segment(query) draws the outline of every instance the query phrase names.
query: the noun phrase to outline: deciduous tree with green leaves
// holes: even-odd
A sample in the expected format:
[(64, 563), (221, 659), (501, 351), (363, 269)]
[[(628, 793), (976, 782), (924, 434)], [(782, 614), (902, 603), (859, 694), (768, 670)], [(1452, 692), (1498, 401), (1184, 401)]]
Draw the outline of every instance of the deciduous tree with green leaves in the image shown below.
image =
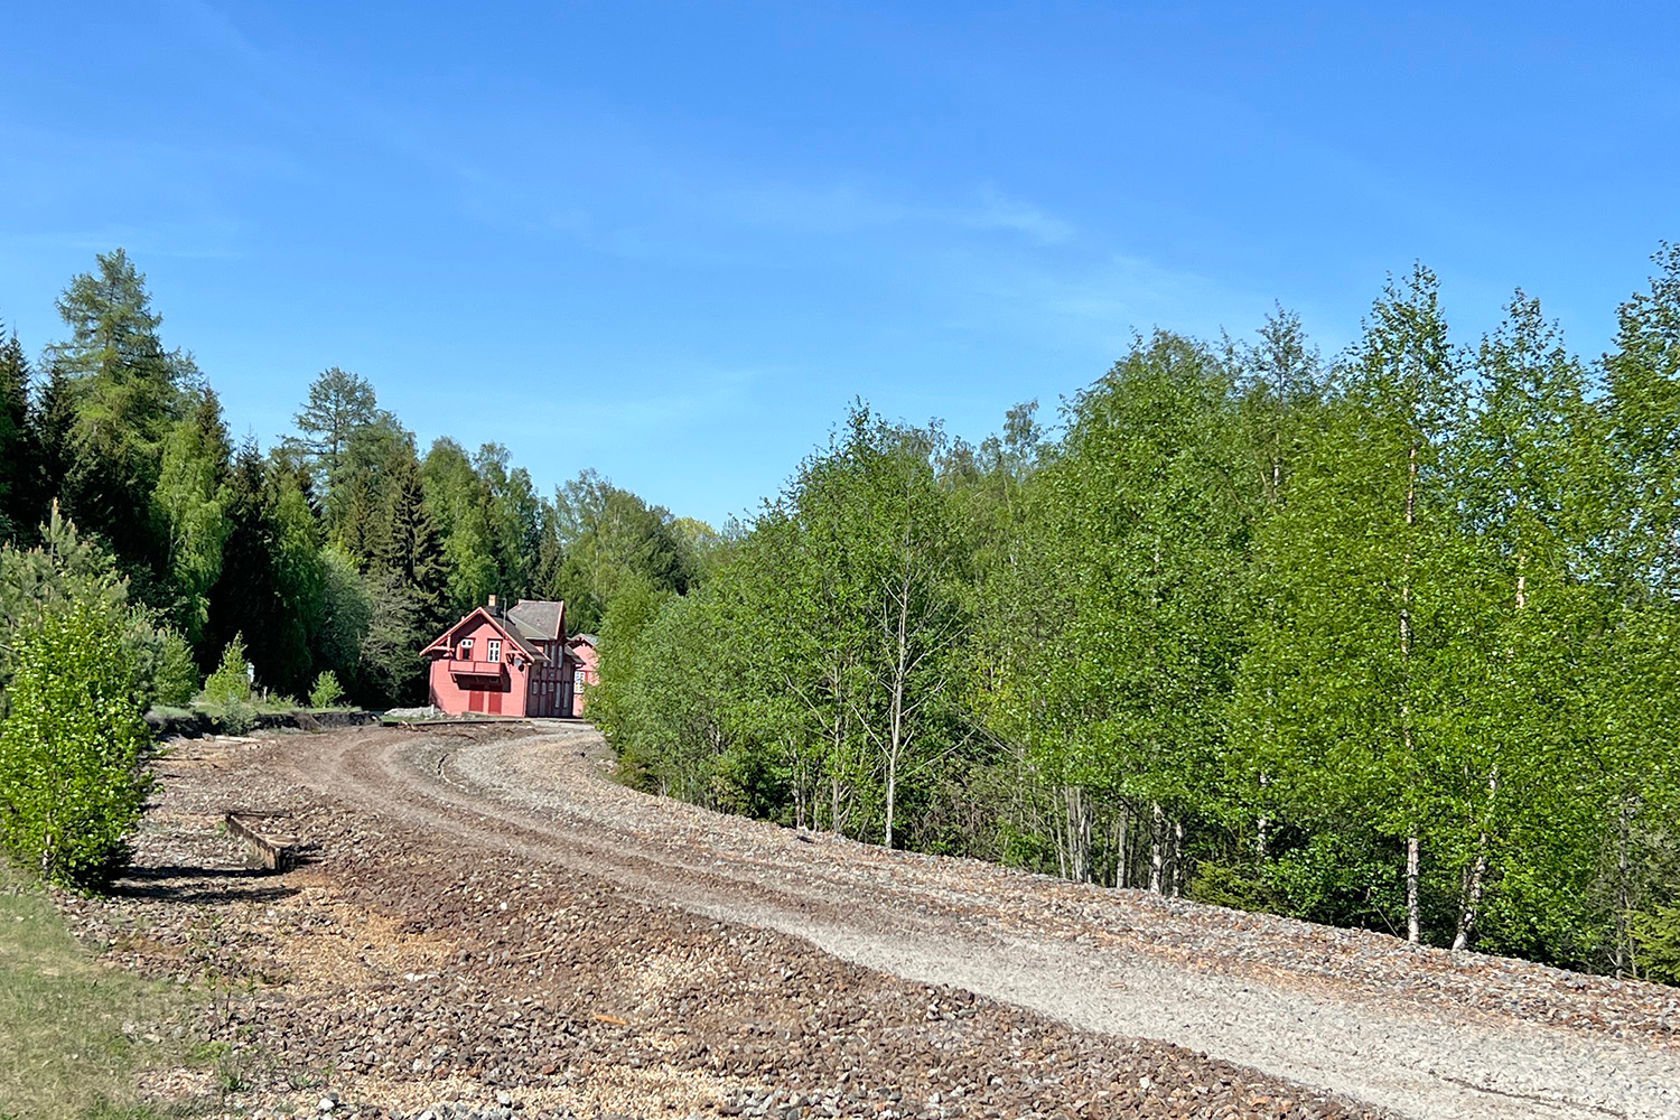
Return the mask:
[(127, 841), (139, 822), (150, 778), (142, 763), (152, 735), (143, 718), (145, 683), (133, 649), (124, 638), (128, 620), (119, 605), (104, 597), (87, 597), (33, 619), (14, 634), (7, 717), (0, 733), (0, 840), (11, 859), (38, 872), (47, 881), (78, 887), (98, 885), (127, 859)]

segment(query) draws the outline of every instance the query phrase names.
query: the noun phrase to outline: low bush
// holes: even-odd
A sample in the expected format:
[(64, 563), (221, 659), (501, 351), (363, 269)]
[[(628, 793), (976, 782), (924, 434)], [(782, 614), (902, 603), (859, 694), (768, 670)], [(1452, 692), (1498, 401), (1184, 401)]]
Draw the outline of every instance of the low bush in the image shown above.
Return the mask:
[(309, 706), (314, 709), (325, 709), (338, 706), (346, 695), (334, 672), (329, 670), (321, 673), (316, 679), (309, 693)]
[(1630, 932), (1634, 943), (1635, 957), (1640, 975), (1644, 978), (1670, 984), (1680, 983), (1680, 905), (1667, 905), (1650, 912), (1632, 915), (1630, 922)]
[(47, 881), (78, 887), (98, 885), (126, 860), (128, 839), (139, 822), (150, 779), (142, 764), (152, 736), (143, 716), (143, 697), (148, 685), (134, 648), (123, 640), (129, 619), (120, 604), (87, 599), (61, 608), (20, 629), (14, 637), (9, 713), (0, 736), (0, 843), (14, 860), (37, 871)]
[(212, 717), (222, 732), (235, 735), (242, 734), (255, 726), (258, 709), (253, 700), (253, 669), (247, 657), (242, 635), (236, 634), (224, 650), (220, 665), (207, 677), (197, 704)]
[(206, 679), (200, 700), (208, 705), (223, 706), (238, 703), (249, 703), (252, 698), (253, 669), (246, 655), (246, 649), (242, 635), (236, 634), (225, 648), (220, 664)]

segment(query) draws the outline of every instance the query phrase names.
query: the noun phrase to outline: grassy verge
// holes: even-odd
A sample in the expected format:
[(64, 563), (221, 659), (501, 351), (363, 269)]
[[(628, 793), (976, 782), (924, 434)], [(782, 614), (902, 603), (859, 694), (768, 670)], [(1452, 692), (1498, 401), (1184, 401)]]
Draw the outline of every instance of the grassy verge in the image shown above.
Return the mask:
[(45, 893), (0, 864), (0, 1041), (0, 1120), (51, 1117), (135, 1120), (193, 1114), (195, 1107), (161, 1108), (142, 1103), (136, 1085), (144, 1071), (177, 1068), (186, 1063), (187, 1044), (171, 1028), (186, 1015), (189, 996), (175, 985), (146, 980), (102, 966), (76, 943)]

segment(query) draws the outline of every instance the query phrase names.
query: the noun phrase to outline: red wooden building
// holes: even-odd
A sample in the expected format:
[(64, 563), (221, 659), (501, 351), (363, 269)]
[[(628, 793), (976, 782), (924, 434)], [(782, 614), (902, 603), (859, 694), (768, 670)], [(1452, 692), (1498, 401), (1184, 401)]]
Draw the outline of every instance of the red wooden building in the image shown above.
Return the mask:
[(581, 714), (580, 684), (594, 671), (593, 647), (587, 660), (572, 649), (565, 636), (565, 609), (564, 602), (521, 600), (503, 612), (492, 595), (486, 606), (474, 609), (421, 652), (428, 663), (430, 703), (449, 714), (482, 713), (517, 717), (570, 717)]
[(583, 716), (587, 700), (587, 687), (599, 682), (599, 660), (598, 649), (599, 641), (596, 635), (585, 633), (574, 636), (567, 641), (568, 650), (578, 663), (574, 672), (574, 690), (576, 715)]

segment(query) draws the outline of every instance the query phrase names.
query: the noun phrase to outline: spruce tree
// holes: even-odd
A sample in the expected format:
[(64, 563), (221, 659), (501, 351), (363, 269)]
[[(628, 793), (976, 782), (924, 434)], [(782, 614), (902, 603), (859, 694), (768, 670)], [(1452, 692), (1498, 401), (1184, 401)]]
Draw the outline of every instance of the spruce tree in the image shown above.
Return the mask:
[(39, 386), (35, 406), (30, 415), (30, 441), (36, 454), (33, 469), (33, 497), (37, 520), (46, 517), (51, 506), (62, 501), (73, 462), (72, 438), (75, 422), (74, 387), (68, 373), (58, 365), (48, 366), (46, 378)]
[(225, 509), (228, 525), (220, 573), (209, 593), (209, 607), (202, 640), (198, 646), (201, 667), (209, 672), (217, 656), (236, 635), (243, 635), (260, 685), (293, 694), (307, 686), (313, 665), (304, 615), (310, 605), (295, 593), (286, 565), (290, 554), (280, 488), (254, 443), (247, 443), (236, 453), (226, 487)]
[(32, 528), (38, 517), (33, 509), (36, 457), (30, 420), (29, 396), (31, 373), (30, 366), (15, 332), (6, 337), (0, 324), (0, 539), (12, 539)]
[(449, 572), (442, 540), (426, 499), (419, 466), (411, 456), (399, 461), (393, 473), (391, 491), (373, 565), (396, 579), (400, 587), (412, 597), (417, 625), (433, 637), (449, 620)]
[(166, 597), (161, 561), (167, 552), (152, 498), (159, 474), (162, 444), (172, 423), (182, 415), (182, 387), (198, 375), (189, 356), (165, 349), (157, 333), (162, 318), (153, 311), (144, 278), (121, 249), (96, 257), (96, 271), (75, 276), (56, 304), (71, 336), (48, 349), (52, 377), (66, 381), (72, 415), (60, 488), (67, 509), (83, 527), (107, 540), (144, 599)]
[(190, 415), (175, 423), (165, 441), (154, 500), (166, 528), (167, 555), (165, 567), (172, 597), (171, 613), (175, 623), (190, 642), (197, 643), (202, 636), (209, 609), (209, 594), (222, 569), (222, 550), (229, 531), (225, 489), (229, 475), (231, 451), (218, 399), (208, 388), (202, 392)]

